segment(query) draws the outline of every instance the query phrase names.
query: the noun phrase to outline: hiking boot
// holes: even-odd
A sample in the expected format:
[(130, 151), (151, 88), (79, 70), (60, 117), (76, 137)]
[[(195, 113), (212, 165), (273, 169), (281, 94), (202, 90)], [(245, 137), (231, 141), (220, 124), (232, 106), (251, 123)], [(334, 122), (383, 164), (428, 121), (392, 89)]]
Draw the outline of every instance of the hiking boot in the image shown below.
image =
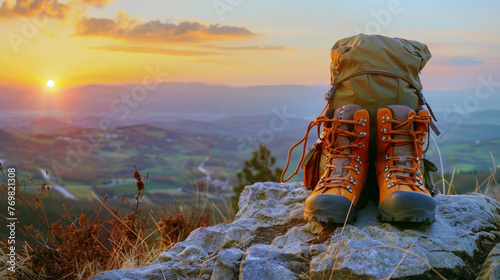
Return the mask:
[(368, 156), (370, 124), (369, 112), (358, 105), (346, 105), (334, 110), (330, 109), (325, 116), (318, 118), (318, 121), (323, 122), (325, 128), (321, 137), (325, 144), (325, 148), (327, 152), (325, 168), (325, 172), (309, 197), (305, 200), (305, 219), (336, 223), (344, 223), (346, 219), (350, 224), (356, 216), (360, 205), (360, 200), (368, 171)]
[(407, 106), (399, 105), (392, 105), (387, 107), (379, 108), (377, 112), (377, 152), (375, 166), (380, 194), (379, 201), (379, 217), (382, 221), (397, 222), (435, 222), (435, 212), (436, 204), (429, 192), (424, 186), (422, 173), (420, 169), (420, 163), (422, 159), (425, 140), (431, 118), (426, 110), (421, 109), (416, 112)]

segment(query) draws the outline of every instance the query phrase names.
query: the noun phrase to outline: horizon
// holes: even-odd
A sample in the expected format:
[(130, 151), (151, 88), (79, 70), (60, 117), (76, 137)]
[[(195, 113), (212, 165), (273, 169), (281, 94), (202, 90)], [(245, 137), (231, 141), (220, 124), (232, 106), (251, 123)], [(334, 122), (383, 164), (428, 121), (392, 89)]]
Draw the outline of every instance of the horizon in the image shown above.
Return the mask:
[[(136, 83), (93, 83), (77, 85), (71, 85), (65, 86), (57, 85), (56, 89), (47, 88), (46, 84), (18, 84), (6, 83), (0, 84), (0, 88), (9, 88), (19, 87), (20, 90), (24, 91), (36, 89), (48, 91), (50, 90), (55, 91), (81, 89), (79, 88), (92, 87), (132, 87), (140, 85), (142, 84), (138, 82)], [(198, 85), (214, 87), (224, 87), (234, 89), (241, 89), (261, 87), (279, 87), (283, 86), (312, 87), (324, 87), (324, 91), (326, 92), (330, 85), (329, 83), (321, 84), (308, 84), (292, 83), (260, 84), (237, 85), (218, 83), (190, 82), (186, 82), (167, 81), (154, 84), (161, 85)], [(473, 86), (465, 87), (458, 89), (428, 89), (424, 87), (422, 92), (425, 94), (425, 92), (458, 92), (474, 90), (478, 85)], [(486, 84), (494, 88), (500, 88), (500, 83), (493, 80), (491, 84)], [(477, 85), (481, 84), (479, 80)], [(319, 92), (320, 94), (324, 92)]]

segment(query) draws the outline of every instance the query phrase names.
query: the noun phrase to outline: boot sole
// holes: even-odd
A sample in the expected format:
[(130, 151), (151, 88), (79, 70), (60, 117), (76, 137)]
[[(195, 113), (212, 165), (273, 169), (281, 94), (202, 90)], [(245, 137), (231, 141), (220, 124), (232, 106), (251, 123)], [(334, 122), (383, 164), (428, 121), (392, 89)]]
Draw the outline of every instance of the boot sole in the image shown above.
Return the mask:
[(339, 224), (344, 224), (347, 217), (347, 223), (351, 224), (357, 220), (357, 216), (361, 205), (363, 205), (366, 198), (366, 185), (362, 190), (356, 206), (354, 204), (352, 207), (348, 218), (347, 215), (352, 203), (345, 197), (340, 195), (320, 194), (315, 195), (308, 198), (305, 203), (304, 219), (310, 221), (317, 221), (334, 223)]
[[(349, 205), (346, 211), (335, 211), (318, 208), (310, 210), (305, 208), (304, 219), (310, 221), (316, 221), (333, 223), (342, 224), (345, 222)], [(351, 212), (348, 219), (347, 218), (347, 223), (352, 223), (356, 218), (357, 214), (355, 209), (351, 209)]]
[(436, 220), (435, 215), (435, 211), (436, 205), (435, 201), (432, 197), (422, 193), (406, 191), (396, 191), (385, 198), (379, 207), (378, 218), (385, 222), (401, 222), (424, 223), (432, 223)]

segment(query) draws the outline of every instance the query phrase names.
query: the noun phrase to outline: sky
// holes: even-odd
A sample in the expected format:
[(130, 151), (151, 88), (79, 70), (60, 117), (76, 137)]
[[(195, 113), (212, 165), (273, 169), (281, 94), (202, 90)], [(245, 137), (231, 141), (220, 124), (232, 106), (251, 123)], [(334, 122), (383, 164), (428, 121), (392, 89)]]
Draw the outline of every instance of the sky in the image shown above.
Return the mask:
[(218, 84), (238, 86), (289, 84), (316, 85), (329, 85), (330, 49), (336, 41), (359, 33), (377, 34), (414, 40), (427, 44), (433, 56), (421, 74), (424, 88), (428, 90), (457, 90), (477, 87), (482, 77), (500, 82), (500, 2), (491, 0), (473, 3), (469, 1), (417, 1), (395, 0), (373, 1), (222, 0), (21, 0), (1, 1), (0, 14), (0, 86), (33, 86), (44, 85), (52, 79), (57, 87), (79, 86), (89, 84), (107, 84), (140, 83), (148, 73), (146, 69), (157, 68), (168, 73), (168, 82)]

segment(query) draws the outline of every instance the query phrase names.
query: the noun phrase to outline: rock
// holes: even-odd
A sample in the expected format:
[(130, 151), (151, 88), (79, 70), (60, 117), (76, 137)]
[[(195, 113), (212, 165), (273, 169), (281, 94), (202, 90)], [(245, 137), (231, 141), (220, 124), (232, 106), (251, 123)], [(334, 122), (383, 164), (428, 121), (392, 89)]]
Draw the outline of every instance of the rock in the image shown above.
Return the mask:
[(294, 259), (294, 256), (286, 253), (280, 250), (276, 250), (275, 246), (257, 244), (257, 245), (251, 247), (245, 257), (245, 258), (241, 264), (241, 280), (255, 279), (278, 280), (299, 279), (288, 267)]
[(404, 223), (392, 224), (379, 222), (376, 218), (377, 208), (373, 201), (360, 211), (358, 222), (344, 227), (320, 222), (306, 223), (303, 219), (304, 201), (310, 193), (300, 184), (280, 184), (267, 182), (247, 186), (241, 194), (239, 203), (240, 209), (233, 223), (216, 225), (195, 230), (185, 241), (177, 243), (171, 250), (162, 254), (147, 267), (138, 269), (116, 270), (97, 275), (94, 279), (278, 279), (342, 279), (380, 279), (389, 277), (397, 279), (442, 279), (441, 276), (450, 279), (498, 279), (500, 274), (500, 245), (494, 246), (500, 241), (500, 203), (486, 196), (478, 194), (445, 196), (439, 195), (435, 197), (437, 204), (436, 222), (430, 225)]
[(221, 251), (218, 255), (217, 261), (212, 274), (211, 277), (212, 280), (225, 280), (238, 279), (239, 275), (239, 268), (241, 260), (244, 254), (243, 250), (237, 249), (228, 249)]
[(487, 280), (500, 279), (500, 244), (497, 244), (491, 251), (488, 255), (485, 262), (483, 264), (481, 270), (481, 272), (477, 278), (477, 280)]

